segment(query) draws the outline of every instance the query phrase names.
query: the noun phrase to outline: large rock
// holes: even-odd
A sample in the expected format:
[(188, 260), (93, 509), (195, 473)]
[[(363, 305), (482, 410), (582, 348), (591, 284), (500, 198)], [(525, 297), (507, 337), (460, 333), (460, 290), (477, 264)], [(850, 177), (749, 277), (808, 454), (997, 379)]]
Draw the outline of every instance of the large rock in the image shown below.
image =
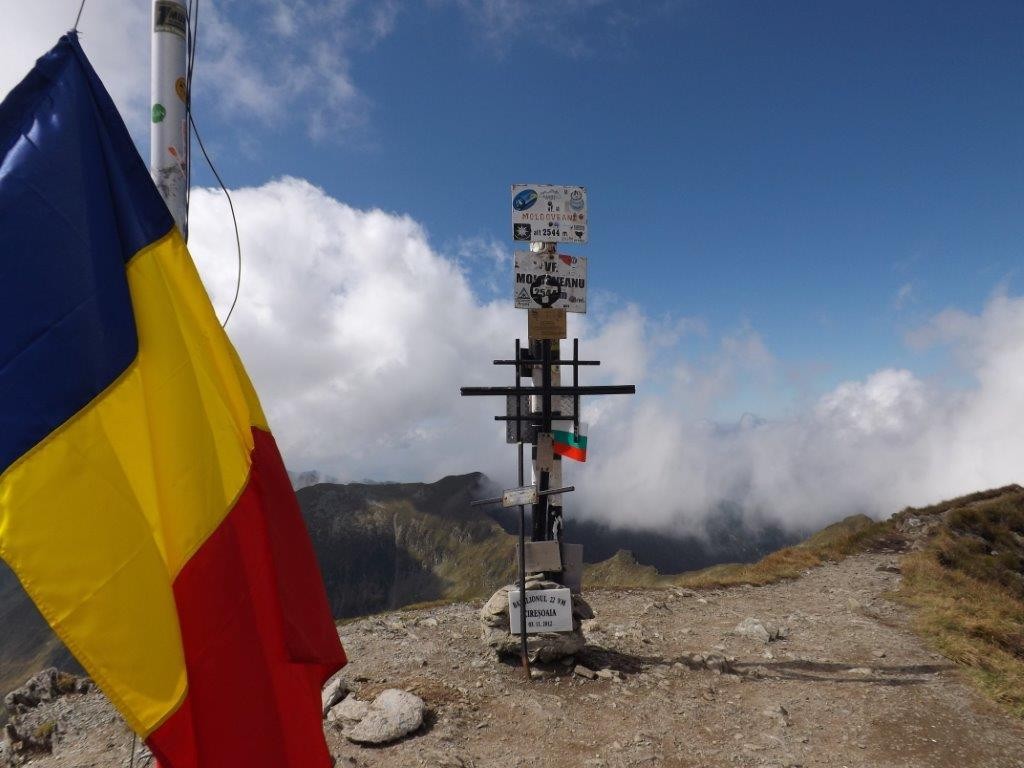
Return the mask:
[(738, 624), (734, 630), (734, 634), (765, 643), (772, 642), (784, 638), (788, 635), (788, 630), (778, 627), (770, 622), (763, 621), (752, 617), (748, 617)]
[(331, 708), (327, 715), (328, 722), (344, 726), (344, 725), (356, 723), (365, 718), (369, 711), (369, 703), (358, 699), (353, 696), (349, 696), (342, 701)]
[(342, 677), (338, 676), (326, 684), (322, 691), (322, 716), (326, 717), (329, 711), (346, 697), (350, 691), (350, 689), (346, 682)]
[(350, 741), (360, 744), (383, 744), (397, 740), (415, 731), (422, 725), (425, 708), (424, 702), (418, 696), (399, 689), (389, 689), (384, 691), (370, 704), (367, 714), (356, 724), (344, 730), (344, 734)]
[[(569, 632), (551, 632), (527, 634), (527, 649), (531, 660), (545, 662), (556, 661), (573, 655), (582, 650), (586, 642), (581, 622), (594, 618), (593, 609), (580, 595), (572, 594), (573, 629)], [(482, 640), (500, 656), (513, 656), (519, 653), (521, 646), (519, 634), (511, 634), (509, 621), (508, 598), (509, 591), (518, 591), (518, 585), (506, 585), (501, 588), (485, 603), (480, 613)], [(526, 580), (526, 591), (564, 588), (559, 584), (534, 575)]]

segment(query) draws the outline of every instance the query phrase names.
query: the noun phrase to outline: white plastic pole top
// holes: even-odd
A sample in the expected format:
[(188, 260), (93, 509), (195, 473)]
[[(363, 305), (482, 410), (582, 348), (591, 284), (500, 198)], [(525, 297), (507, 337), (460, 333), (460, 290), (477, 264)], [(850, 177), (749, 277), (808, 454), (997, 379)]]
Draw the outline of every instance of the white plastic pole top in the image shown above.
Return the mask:
[(187, 87), (186, 74), (186, 55), (187, 9), (181, 0), (153, 0), (153, 27), (151, 53), (151, 131), (150, 168), (152, 177), (180, 230), (184, 231), (186, 217), (188, 124), (186, 110)]

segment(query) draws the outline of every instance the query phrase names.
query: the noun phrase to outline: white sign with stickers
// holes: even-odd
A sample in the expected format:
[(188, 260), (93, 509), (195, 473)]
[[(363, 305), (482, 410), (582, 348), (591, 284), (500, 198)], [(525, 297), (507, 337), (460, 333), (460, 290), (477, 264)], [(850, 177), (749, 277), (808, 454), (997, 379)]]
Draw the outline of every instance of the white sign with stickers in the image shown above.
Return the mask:
[[(568, 632), (573, 630), (571, 593), (569, 588), (559, 588), (561, 589), (527, 590), (526, 613), (527, 634), (543, 632)], [(511, 634), (520, 635), (520, 592), (516, 590), (508, 593)]]
[(539, 242), (588, 243), (587, 207), (587, 193), (585, 187), (531, 184), (513, 184), (511, 188), (511, 198), (513, 237), (516, 241)]
[(587, 258), (564, 254), (539, 253), (516, 251), (514, 261), (514, 307), (526, 309), (564, 309), (570, 312), (586, 313)]

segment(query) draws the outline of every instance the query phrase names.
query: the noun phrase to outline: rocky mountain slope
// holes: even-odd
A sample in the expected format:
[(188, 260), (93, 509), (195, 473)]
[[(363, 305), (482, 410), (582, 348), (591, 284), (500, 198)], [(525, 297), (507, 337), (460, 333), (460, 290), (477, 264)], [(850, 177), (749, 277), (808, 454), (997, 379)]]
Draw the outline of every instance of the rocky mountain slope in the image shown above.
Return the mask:
[[(702, 588), (771, 584), (782, 578), (796, 578), (817, 567), (865, 550), (910, 550), (904, 570), (912, 589), (902, 596), (918, 630), (930, 636), (948, 657), (967, 666), (970, 674), (995, 697), (1024, 714), (1024, 593), (1016, 592), (1024, 582), (1024, 489), (1015, 486), (965, 497), (921, 510), (908, 509), (881, 523), (857, 515), (827, 528), (803, 543), (777, 551), (753, 565), (718, 565), (677, 576), (666, 576), (624, 551), (586, 568), (585, 581), (589, 589), (612, 586), (665, 588), (674, 585)], [(336, 617), (343, 618), (390, 610), (413, 603), (477, 599), (511, 578), (514, 539), (493, 517), (467, 505), (470, 499), (490, 494), (482, 475), (466, 475), (428, 484), (320, 484), (301, 489), (298, 495), (314, 541)], [(68, 657), (22, 594), (12, 575), (0, 567), (0, 614), (11, 631), (0, 636), (0, 657), (4, 688), (11, 688), (40, 667), (53, 662), (68, 669)], [(971, 612), (966, 614), (957, 594), (971, 594)]]
[[(496, 495), (494, 487), (482, 473), (448, 477), (431, 484), (319, 484), (298, 489), (297, 494), (316, 548), (336, 618), (347, 618), (433, 600), (485, 597), (512, 576), (518, 513), (511, 510), (474, 508), (469, 505), (473, 499)], [(566, 540), (583, 544), (589, 584), (647, 586), (658, 573), (675, 573), (716, 563), (753, 560), (800, 538), (773, 527), (745, 528), (737, 510), (723, 509), (713, 520), (707, 538), (617, 529), (577, 519), (568, 520)]]
[[(342, 618), (363, 615), (420, 602), (481, 597), (511, 577), (516, 540), (485, 510), (468, 506), (471, 500), (492, 493), (484, 476), (478, 473), (444, 478), (432, 484), (358, 483), (343, 485), (319, 482), (317, 473), (302, 473), (292, 478), (299, 487), (297, 495), (313, 541), (335, 617)], [(52, 664), (75, 670), (74, 662), (32, 604), (9, 569), (0, 562), (0, 614), (5, 630), (0, 636), (0, 692), (11, 689), (41, 667)]]
[[(576, 658), (540, 668), (536, 679), (526, 680), (516, 664), (497, 662), (479, 642), (478, 602), (387, 613), (341, 625), (340, 634), (352, 661), (341, 674), (352, 688), (351, 702), (368, 701), (383, 689), (400, 688), (421, 696), (427, 707), (425, 722), (411, 737), (387, 746), (368, 748), (349, 742), (339, 720), (324, 723), (328, 741), (339, 766), (486, 768), (501, 766), (545, 766), (714, 768), (732, 766), (892, 768), (1017, 768), (1024, 766), (1024, 724), (980, 695), (951, 660), (938, 653), (912, 631), (913, 611), (892, 596), (899, 593), (906, 556), (891, 551), (854, 556), (817, 567), (795, 580), (725, 589), (595, 590), (587, 594), (598, 616), (587, 624), (588, 645)], [(48, 735), (53, 752), (28, 755), (31, 768), (113, 768), (128, 765), (133, 738), (99, 693), (61, 695), (35, 707), (17, 721), (20, 732)], [(736, 632), (749, 618), (783, 631), (774, 641)], [(135, 766), (151, 766), (145, 751), (139, 749)]]

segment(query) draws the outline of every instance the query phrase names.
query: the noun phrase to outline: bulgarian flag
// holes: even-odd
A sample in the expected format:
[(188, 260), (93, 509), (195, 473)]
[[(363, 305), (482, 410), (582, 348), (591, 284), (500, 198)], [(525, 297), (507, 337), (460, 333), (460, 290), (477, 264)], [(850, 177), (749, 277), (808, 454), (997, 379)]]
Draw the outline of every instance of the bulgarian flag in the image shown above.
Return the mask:
[(581, 462), (586, 462), (587, 446), (586, 425), (581, 422), (578, 436), (572, 431), (554, 430), (552, 432), (554, 453)]
[(0, 553), (55, 631), (164, 768), (328, 768), (332, 763), (321, 726), (321, 684), (346, 661), (301, 512), (256, 393), (217, 317), (182, 238), (112, 101), (87, 60), (74, 33), (68, 33), (0, 104), (0, 546)]

